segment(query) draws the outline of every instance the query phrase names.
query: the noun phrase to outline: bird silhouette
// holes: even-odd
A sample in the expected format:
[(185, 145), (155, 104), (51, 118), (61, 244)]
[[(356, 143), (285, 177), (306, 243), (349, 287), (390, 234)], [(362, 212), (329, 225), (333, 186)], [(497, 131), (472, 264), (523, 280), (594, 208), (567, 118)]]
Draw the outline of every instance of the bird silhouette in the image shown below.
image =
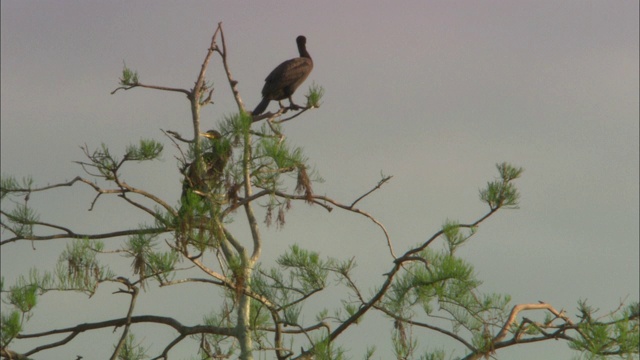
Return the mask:
[(295, 38), (300, 56), (286, 61), (277, 66), (266, 78), (264, 86), (262, 90), (262, 100), (257, 106), (252, 113), (254, 116), (259, 115), (265, 111), (270, 101), (275, 100), (279, 101), (284, 99), (288, 99), (290, 103), (290, 107), (294, 109), (301, 108), (293, 102), (292, 96), (296, 89), (301, 85), (311, 72), (313, 68), (313, 61), (306, 48), (306, 37), (301, 35)]

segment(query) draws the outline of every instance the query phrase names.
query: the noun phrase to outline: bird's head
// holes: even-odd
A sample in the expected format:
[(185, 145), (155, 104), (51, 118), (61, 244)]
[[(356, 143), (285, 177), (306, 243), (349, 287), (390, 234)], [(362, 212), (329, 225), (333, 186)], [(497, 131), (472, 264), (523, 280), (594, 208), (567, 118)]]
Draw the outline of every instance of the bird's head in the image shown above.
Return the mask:
[(200, 137), (201, 136), (210, 140), (208, 142), (204, 142), (202, 150), (204, 152), (212, 152), (224, 157), (229, 158), (231, 155), (232, 150), (232, 146), (229, 140), (224, 138), (221, 133), (215, 130), (210, 130), (205, 133), (200, 133)]
[(205, 133), (200, 133), (200, 136), (205, 137), (212, 140), (223, 138), (219, 131), (213, 130), (209, 130)]

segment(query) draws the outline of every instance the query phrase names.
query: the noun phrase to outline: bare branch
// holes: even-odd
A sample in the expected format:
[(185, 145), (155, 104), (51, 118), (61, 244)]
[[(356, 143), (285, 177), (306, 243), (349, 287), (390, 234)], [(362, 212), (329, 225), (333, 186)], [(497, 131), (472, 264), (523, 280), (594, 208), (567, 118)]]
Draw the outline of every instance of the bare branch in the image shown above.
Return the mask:
[(194, 91), (193, 96), (194, 94), (194, 100), (198, 101), (199, 96), (199, 92), (203, 87), (205, 83), (205, 76), (211, 56), (212, 56), (213, 52), (217, 50), (216, 39), (218, 33), (222, 31), (221, 23), (219, 23), (211, 39), (211, 42), (204, 60), (203, 61), (202, 65), (195, 84)]
[(150, 315), (141, 315), (128, 318), (127, 317), (99, 322), (81, 324), (71, 327), (30, 334), (19, 334), (16, 338), (21, 339), (37, 338), (60, 334), (70, 333), (65, 339), (47, 345), (41, 346), (24, 353), (25, 356), (29, 356), (40, 351), (63, 345), (71, 340), (80, 333), (87, 331), (107, 328), (125, 326), (128, 324), (142, 324), (146, 323), (166, 325), (173, 328), (181, 335), (186, 336), (204, 333), (231, 336), (235, 335), (235, 330), (231, 328), (205, 325), (187, 326), (170, 317), (166, 317)]
[(31, 193), (44, 191), (60, 187), (68, 187), (73, 186), (77, 182), (81, 182), (86, 184), (90, 186), (99, 192), (112, 193), (119, 193), (119, 190), (104, 190), (102, 189), (92, 182), (79, 176), (78, 176), (70, 181), (42, 187), (29, 188), (25, 189), (15, 189), (9, 190), (6, 192), (25, 193)]
[[(292, 120), (303, 114), (305, 112), (309, 110), (315, 108), (312, 106), (305, 106), (293, 115), (287, 118), (285, 118), (280, 120), (274, 121), (274, 123), (279, 124)], [(291, 109), (294, 110), (291, 108), (284, 108), (284, 110), (283, 114), (287, 112), (287, 110)]]
[[(290, 107), (280, 107), (278, 111), (274, 113), (270, 112), (263, 113), (257, 116), (254, 116), (252, 122), (257, 122), (266, 119), (271, 122), (275, 124), (280, 124), (292, 120), (300, 115), (305, 112), (314, 108), (313, 106), (307, 106), (303, 107), (296, 107), (298, 108)], [(283, 115), (289, 111), (297, 111), (295, 114), (287, 118), (276, 120), (279, 117)]]
[(132, 235), (153, 234), (158, 234), (166, 232), (173, 231), (173, 229), (166, 227), (161, 228), (154, 228), (117, 231), (98, 234), (82, 234), (73, 232), (69, 232), (61, 234), (48, 235), (44, 236), (25, 236), (9, 238), (0, 242), (0, 246), (5, 244), (22, 240), (40, 241), (56, 239), (88, 239), (92, 240), (101, 239), (113, 238)]
[(387, 292), (392, 283), (393, 278), (400, 268), (400, 264), (396, 263), (393, 267), (391, 271), (386, 274), (386, 279), (380, 288), (370, 300), (362, 305), (355, 313), (346, 320), (339, 325), (333, 332), (331, 332), (328, 338), (329, 341), (333, 341), (343, 332), (349, 327), (354, 324), (377, 303), (378, 303)]
[[(41, 351), (53, 348), (64, 345), (69, 342), (77, 336), (80, 332), (76, 331), (74, 331), (66, 337), (59, 341), (37, 347), (25, 353), (24, 356), (28, 356), (36, 353)], [(18, 335), (17, 338), (20, 338), (20, 335)]]
[(553, 314), (560, 318), (567, 320), (569, 319), (563, 313), (559, 312), (553, 308), (550, 304), (542, 303), (536, 304), (520, 304), (513, 307), (507, 320), (499, 333), (496, 335), (492, 341), (495, 343), (502, 340), (506, 336), (508, 331), (511, 326), (515, 321), (517, 316), (521, 311), (530, 310), (537, 310), (544, 309), (549, 311)]
[(163, 351), (162, 354), (152, 359), (152, 360), (161, 359), (169, 359), (168, 354), (171, 349), (187, 337), (187, 335), (181, 334), (168, 344)]
[(386, 176), (378, 182), (378, 184), (372, 189), (355, 200), (350, 206), (352, 208), (361, 200), (370, 194), (377, 190), (381, 188), (382, 184), (383, 185), (390, 180), (393, 176)]
[(161, 131), (167, 135), (176, 146), (179, 150), (180, 149), (172, 138), (174, 138), (180, 141), (187, 143), (191, 143), (194, 141), (192, 140), (188, 140), (184, 138), (178, 133), (174, 131), (168, 130), (166, 131), (161, 129)]
[[(397, 261), (405, 261), (409, 257), (424, 250), (426, 248), (435, 240), (439, 237), (444, 234), (444, 230), (440, 230), (435, 233), (420, 246), (413, 249), (404, 254), (401, 258), (397, 259)], [(492, 209), (478, 220), (471, 224), (460, 224), (456, 226), (463, 228), (474, 228), (484, 221), (497, 212), (501, 208)]]
[[(391, 254), (394, 259), (397, 259), (392, 244), (390, 236), (386, 228), (383, 224), (370, 214), (362, 210), (355, 208), (350, 205), (345, 205), (325, 196), (312, 195), (314, 200), (320, 200), (331, 204), (342, 209), (362, 215), (369, 219), (373, 222), (382, 230), (384, 235)], [(306, 200), (306, 197), (300, 197), (302, 198)]]
[(138, 87), (151, 89), (164, 91), (177, 92), (185, 94), (189, 98), (192, 93), (185, 89), (169, 87), (152, 85), (148, 85), (140, 83), (137, 83), (132, 85), (126, 86), (122, 86), (117, 88), (110, 93), (111, 95), (115, 94), (118, 90), (122, 90), (126, 91)]
[(127, 321), (124, 328), (123, 332), (119, 341), (115, 348), (110, 360), (116, 360), (121, 350), (124, 345), (130, 329), (131, 325), (131, 318), (136, 301), (139, 291), (138, 287), (133, 285), (126, 279), (121, 277), (117, 280), (127, 286), (128, 290), (123, 292), (127, 293), (131, 295), (131, 299), (129, 309), (127, 315)]
[(221, 56), (223, 62), (223, 66), (233, 95), (240, 113), (245, 113), (246, 111), (237, 86), (238, 82), (234, 80), (231, 74), (230, 68), (228, 64), (227, 59), (228, 52), (224, 35), (224, 32), (222, 28), (222, 22), (218, 23), (218, 28), (220, 32), (222, 43), (222, 51), (217, 46), (215, 49)]

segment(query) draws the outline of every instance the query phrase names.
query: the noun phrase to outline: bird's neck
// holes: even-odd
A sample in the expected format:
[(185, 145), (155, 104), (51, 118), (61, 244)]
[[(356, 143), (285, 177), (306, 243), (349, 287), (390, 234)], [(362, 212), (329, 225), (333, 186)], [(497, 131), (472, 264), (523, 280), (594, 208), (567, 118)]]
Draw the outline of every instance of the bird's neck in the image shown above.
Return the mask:
[(299, 48), (299, 51), (300, 57), (311, 59), (311, 57), (307, 50), (306, 51), (306, 47), (303, 46)]

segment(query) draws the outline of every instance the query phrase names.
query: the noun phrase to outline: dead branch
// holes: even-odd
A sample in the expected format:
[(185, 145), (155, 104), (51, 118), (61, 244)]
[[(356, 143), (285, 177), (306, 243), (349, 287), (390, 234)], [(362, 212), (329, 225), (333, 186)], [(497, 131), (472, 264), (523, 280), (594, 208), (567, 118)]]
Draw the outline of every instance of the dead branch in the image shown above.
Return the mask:
[(246, 113), (245, 107), (241, 98), (240, 93), (237, 87), (238, 83), (237, 81), (233, 79), (227, 59), (228, 52), (224, 35), (224, 32), (222, 28), (222, 21), (218, 25), (218, 29), (220, 33), (222, 44), (222, 50), (218, 47), (214, 48), (220, 55), (222, 59), (223, 65), (228, 81), (239, 111), (241, 113)]
[(174, 138), (180, 141), (187, 143), (191, 143), (193, 142), (192, 140), (188, 140), (184, 138), (178, 133), (174, 131), (168, 130), (166, 131), (161, 129), (162, 132), (175, 144), (178, 149), (180, 149), (180, 148), (174, 140), (173, 141)]
[(116, 93), (117, 91), (122, 90), (126, 91), (138, 87), (145, 88), (164, 91), (177, 92), (185, 94), (189, 98), (192, 93), (185, 89), (169, 87), (153, 85), (148, 85), (140, 83), (130, 85), (126, 86), (121, 86), (117, 88), (110, 93), (112, 95)]
[(536, 304), (523, 304), (515, 305), (512, 309), (508, 318), (501, 330), (494, 338), (492, 341), (495, 343), (502, 340), (507, 334), (511, 326), (516, 320), (517, 315), (522, 311), (531, 310), (538, 310), (542, 309), (547, 310), (553, 314), (557, 317), (570, 322), (570, 320), (564, 315), (564, 311), (561, 313), (554, 309), (550, 304), (542, 303)]

